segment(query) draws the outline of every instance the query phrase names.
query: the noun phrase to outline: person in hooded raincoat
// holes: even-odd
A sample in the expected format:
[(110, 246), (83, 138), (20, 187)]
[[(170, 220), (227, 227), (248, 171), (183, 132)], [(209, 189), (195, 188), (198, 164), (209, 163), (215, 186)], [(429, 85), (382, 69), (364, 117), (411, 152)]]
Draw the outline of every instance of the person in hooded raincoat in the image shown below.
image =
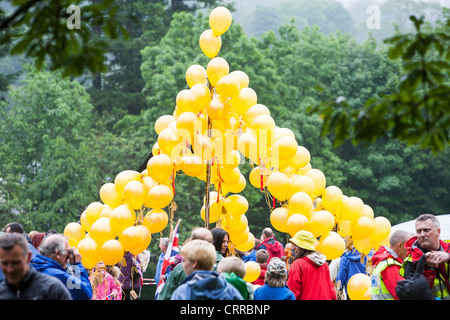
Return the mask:
[(314, 237), (312, 233), (303, 230), (296, 233), (294, 237), (289, 240), (293, 244), (294, 254), (294, 260), (289, 271), (287, 285), (294, 294), (296, 300), (336, 300), (337, 296), (336, 291), (331, 279), (329, 269), (324, 255), (316, 251), (314, 247)]

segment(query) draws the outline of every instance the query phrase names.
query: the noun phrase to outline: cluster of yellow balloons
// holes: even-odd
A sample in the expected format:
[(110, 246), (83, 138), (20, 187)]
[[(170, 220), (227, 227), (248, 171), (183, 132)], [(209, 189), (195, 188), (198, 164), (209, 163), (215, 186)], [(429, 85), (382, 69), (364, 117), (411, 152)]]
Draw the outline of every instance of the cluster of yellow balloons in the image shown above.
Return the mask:
[[(88, 268), (93, 268), (100, 260), (109, 265), (118, 264), (127, 250), (135, 256), (145, 250), (151, 242), (151, 234), (160, 232), (167, 226), (169, 218), (164, 208), (168, 206), (172, 201), (174, 194), (171, 184), (172, 172), (168, 174), (159, 168), (164, 166), (165, 161), (172, 163), (169, 156), (161, 156), (150, 160), (147, 165), (147, 169), (142, 172), (126, 170), (119, 173), (113, 182), (103, 184), (99, 191), (100, 201), (96, 201), (89, 204), (80, 216), (80, 223), (72, 222), (65, 227), (64, 234), (68, 237), (70, 245), (77, 248), (82, 256), (82, 263)], [(145, 216), (143, 209), (149, 209)]]
[[(205, 182), (210, 171), (210, 182), (214, 189), (204, 200), (200, 215), (205, 221), (207, 208), (209, 223), (220, 222), (220, 226), (229, 232), (231, 243), (240, 251), (247, 251), (253, 248), (256, 239), (249, 230), (247, 217), (248, 201), (239, 193), (246, 188), (246, 180), (238, 167), (247, 158), (255, 165), (249, 176), (250, 184), (272, 196), (274, 200), (283, 203), (280, 207), (272, 209), (269, 220), (275, 229), (293, 236), (300, 230), (311, 231), (317, 239), (316, 248), (331, 260), (343, 255), (346, 244), (343, 238), (351, 237), (354, 245), (359, 251), (366, 254), (388, 238), (390, 231), (390, 222), (384, 217), (374, 217), (373, 210), (358, 197), (344, 195), (337, 186), (326, 186), (326, 177), (322, 171), (311, 166), (311, 156), (308, 149), (298, 144), (292, 129), (277, 126), (268, 107), (258, 102), (257, 94), (249, 85), (249, 77), (241, 70), (230, 71), (229, 63), (222, 57), (217, 56), (222, 44), (221, 36), (228, 30), (232, 21), (231, 13), (224, 7), (218, 7), (211, 11), (209, 18), (210, 29), (204, 31), (199, 38), (200, 49), (210, 60), (206, 67), (194, 63), (186, 70), (185, 79), (188, 87), (178, 92), (173, 113), (159, 117), (153, 127), (159, 138), (152, 148), (153, 157), (148, 161), (147, 170), (140, 172), (129, 170), (120, 173), (113, 183), (106, 183), (100, 190), (100, 197), (103, 202), (95, 202), (89, 205), (81, 216), (81, 226), (68, 225), (66, 229), (71, 242), (78, 245), (78, 249), (86, 254), (85, 260), (91, 262), (101, 259), (111, 261), (118, 260), (120, 249), (137, 253), (151, 241), (151, 233), (163, 231), (169, 221), (164, 209), (172, 202), (174, 194), (173, 185), (176, 175), (181, 172)], [(144, 207), (152, 209), (143, 218), (136, 211)]]

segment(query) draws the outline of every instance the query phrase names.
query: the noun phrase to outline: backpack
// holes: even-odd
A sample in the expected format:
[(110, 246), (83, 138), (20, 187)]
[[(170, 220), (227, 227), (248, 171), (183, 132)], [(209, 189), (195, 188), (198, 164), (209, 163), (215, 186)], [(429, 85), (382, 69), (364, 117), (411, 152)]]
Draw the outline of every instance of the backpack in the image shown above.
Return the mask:
[(398, 281), (395, 290), (399, 300), (434, 300), (435, 298), (427, 280), (423, 274), (425, 262), (425, 254), (420, 259), (416, 268), (414, 276), (412, 278)]

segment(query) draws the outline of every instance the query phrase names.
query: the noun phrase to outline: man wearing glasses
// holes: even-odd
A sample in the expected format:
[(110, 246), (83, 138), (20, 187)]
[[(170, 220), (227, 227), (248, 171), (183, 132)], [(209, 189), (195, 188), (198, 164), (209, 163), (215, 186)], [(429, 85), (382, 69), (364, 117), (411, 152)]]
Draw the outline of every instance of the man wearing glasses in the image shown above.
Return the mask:
[(423, 214), (417, 218), (415, 223), (416, 231), (416, 236), (412, 238), (405, 243), (405, 248), (408, 250), (407, 255), (400, 270), (400, 274), (406, 279), (410, 279), (414, 276), (418, 262), (423, 255), (427, 258), (424, 270), (424, 275), (430, 286), (435, 297), (441, 299), (450, 300), (449, 270), (450, 254), (450, 243), (444, 241), (440, 239), (441, 230), (439, 221), (433, 214)]
[(66, 285), (72, 296), (73, 300), (90, 300), (92, 297), (92, 287), (90, 283), (88, 274), (81, 262), (81, 256), (76, 248), (69, 248), (69, 243), (67, 238), (61, 234), (55, 234), (45, 238), (39, 248), (40, 253), (32, 261), (32, 266), (37, 270), (55, 277), (62, 281), (64, 285)]

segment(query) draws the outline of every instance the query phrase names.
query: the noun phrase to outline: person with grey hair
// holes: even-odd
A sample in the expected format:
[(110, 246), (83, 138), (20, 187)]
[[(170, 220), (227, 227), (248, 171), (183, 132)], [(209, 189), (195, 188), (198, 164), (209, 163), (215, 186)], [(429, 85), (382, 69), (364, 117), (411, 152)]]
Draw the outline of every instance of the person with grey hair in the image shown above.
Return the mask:
[(450, 300), (449, 266), (450, 258), (450, 243), (444, 241), (440, 239), (441, 230), (439, 221), (434, 215), (426, 213), (417, 217), (415, 222), (416, 236), (408, 240), (405, 244), (407, 251), (407, 255), (400, 270), (400, 274), (406, 279), (412, 279), (415, 275), (419, 260), (424, 256), (426, 261), (423, 274), (428, 281), (430, 287), (435, 297), (442, 299)]
[(32, 265), (36, 270), (57, 278), (68, 288), (74, 300), (90, 300), (92, 297), (92, 288), (87, 271), (81, 262), (82, 257), (76, 248), (69, 248), (69, 243), (67, 238), (61, 234), (54, 234), (45, 238), (42, 242), (39, 248), (40, 253), (32, 261)]
[(265, 275), (265, 281), (264, 285), (257, 288), (254, 293), (254, 300), (296, 300), (294, 293), (288, 288), (286, 284), (287, 276), (287, 270), (286, 263), (279, 258), (274, 257), (269, 263)]
[(4, 280), (0, 282), (0, 300), (72, 300), (69, 290), (59, 281), (53, 277), (46, 274), (41, 273), (30, 267), (29, 263), (31, 258), (31, 253), (28, 249), (27, 241), (22, 235), (15, 233), (8, 233), (0, 236), (0, 266), (5, 276)]
[(404, 230), (396, 230), (390, 237), (390, 242), (389, 246), (380, 246), (378, 250), (373, 254), (372, 263), (374, 269), (371, 278), (372, 279), (371, 292), (372, 300), (399, 300), (395, 290), (398, 281), (403, 280), (403, 277), (398, 273), (406, 256), (407, 251), (404, 244), (413, 236)]
[(165, 279), (169, 276), (171, 271), (170, 268), (166, 268), (166, 273), (163, 275), (161, 275), (161, 271), (162, 266), (165, 256), (169, 243), (169, 238), (165, 237), (161, 237), (160, 240), (159, 247), (161, 251), (161, 253), (158, 259), (156, 267), (155, 276), (155, 282), (158, 286), (160, 279), (161, 276)]
[(267, 250), (269, 253), (269, 262), (273, 257), (277, 257), (283, 259), (284, 259), (285, 254), (284, 253), (284, 248), (282, 244), (276, 239), (274, 234), (271, 228), (265, 228), (262, 232), (260, 240), (262, 241), (256, 248), (256, 250), (263, 249)]

